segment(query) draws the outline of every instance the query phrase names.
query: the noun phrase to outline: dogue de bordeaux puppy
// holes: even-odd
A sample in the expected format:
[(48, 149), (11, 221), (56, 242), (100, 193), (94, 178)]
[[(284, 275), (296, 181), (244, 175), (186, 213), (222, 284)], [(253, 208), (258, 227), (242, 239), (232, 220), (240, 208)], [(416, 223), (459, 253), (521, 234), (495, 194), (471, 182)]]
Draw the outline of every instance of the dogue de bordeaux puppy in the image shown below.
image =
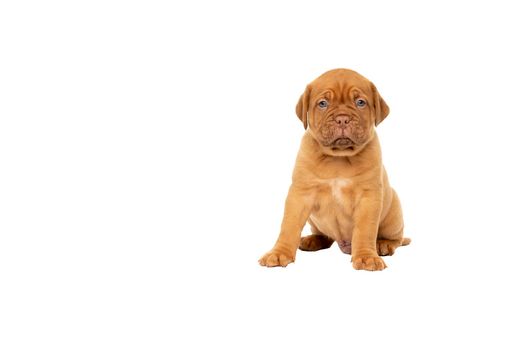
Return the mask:
[[(354, 71), (345, 69), (336, 69), (324, 73), (307, 86), (296, 106), (296, 113), (306, 129), (297, 158), (287, 199), (280, 233), (274, 247), (259, 260), (260, 265), (271, 267), (287, 265), (295, 260), (297, 248), (306, 251), (315, 251), (328, 248), (336, 241), (343, 252), (352, 255), (353, 268), (374, 271), (387, 268), (381, 256), (392, 255), (397, 247), (410, 244), (410, 238), (403, 238), (404, 225), (399, 198), (389, 183), (387, 175), (382, 163), (380, 144), (375, 129), (389, 114), (389, 108), (372, 82)], [(307, 221), (311, 225), (312, 234), (301, 238), (301, 232)]]

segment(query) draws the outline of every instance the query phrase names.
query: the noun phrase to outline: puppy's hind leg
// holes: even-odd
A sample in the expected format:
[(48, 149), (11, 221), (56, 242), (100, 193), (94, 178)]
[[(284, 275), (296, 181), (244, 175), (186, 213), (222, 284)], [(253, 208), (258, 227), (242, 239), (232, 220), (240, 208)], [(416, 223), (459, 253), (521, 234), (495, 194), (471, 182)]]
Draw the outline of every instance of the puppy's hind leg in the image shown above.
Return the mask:
[(306, 237), (302, 237), (300, 242), (299, 249), (306, 251), (315, 251), (330, 248), (334, 241), (334, 240), (324, 234), (309, 220), (309, 222), (312, 228), (312, 234)]
[(399, 198), (393, 189), (393, 195), (392, 202), (389, 211), (379, 226), (379, 229), (377, 241), (377, 251), (379, 256), (393, 255), (395, 251), (398, 247), (407, 245), (411, 242), (410, 238), (403, 237), (403, 230), (404, 226), (402, 213)]

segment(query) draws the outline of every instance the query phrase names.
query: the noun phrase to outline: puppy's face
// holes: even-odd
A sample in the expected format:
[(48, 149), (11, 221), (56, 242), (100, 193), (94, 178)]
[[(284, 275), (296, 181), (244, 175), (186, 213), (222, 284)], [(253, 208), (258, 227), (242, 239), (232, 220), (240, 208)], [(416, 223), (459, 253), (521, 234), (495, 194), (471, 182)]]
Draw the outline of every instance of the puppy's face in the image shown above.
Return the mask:
[(373, 84), (365, 78), (354, 71), (343, 69), (337, 69), (325, 73), (308, 85), (304, 93), (300, 98), (296, 108), (297, 115), (303, 122), (305, 129), (309, 127), (309, 131), (320, 144), (324, 153), (334, 156), (351, 156), (357, 154), (372, 138), (374, 134), (374, 126), (378, 125), (389, 113), (389, 109)]

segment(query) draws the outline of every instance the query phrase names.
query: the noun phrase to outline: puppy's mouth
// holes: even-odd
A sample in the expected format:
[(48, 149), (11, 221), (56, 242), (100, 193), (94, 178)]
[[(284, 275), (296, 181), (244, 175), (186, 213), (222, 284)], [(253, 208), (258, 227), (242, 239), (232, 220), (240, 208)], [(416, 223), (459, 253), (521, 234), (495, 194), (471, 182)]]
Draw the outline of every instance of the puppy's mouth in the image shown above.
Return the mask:
[(354, 146), (355, 146), (354, 142), (349, 138), (345, 137), (341, 137), (334, 140), (331, 145), (332, 150), (354, 150)]

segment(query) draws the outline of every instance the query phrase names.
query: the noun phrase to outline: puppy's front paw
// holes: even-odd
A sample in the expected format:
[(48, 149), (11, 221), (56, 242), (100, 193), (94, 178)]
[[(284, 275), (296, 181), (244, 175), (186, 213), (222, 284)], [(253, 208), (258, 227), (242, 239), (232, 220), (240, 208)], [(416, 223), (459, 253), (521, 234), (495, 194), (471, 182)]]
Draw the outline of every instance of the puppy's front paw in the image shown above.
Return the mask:
[(289, 252), (285, 251), (281, 249), (276, 249), (274, 248), (263, 256), (259, 261), (259, 264), (262, 266), (272, 267), (279, 266), (286, 267), (289, 263), (294, 262), (294, 255)]
[(353, 267), (357, 270), (380, 271), (387, 267), (382, 258), (378, 256), (361, 256), (359, 257), (353, 257), (352, 261)]

